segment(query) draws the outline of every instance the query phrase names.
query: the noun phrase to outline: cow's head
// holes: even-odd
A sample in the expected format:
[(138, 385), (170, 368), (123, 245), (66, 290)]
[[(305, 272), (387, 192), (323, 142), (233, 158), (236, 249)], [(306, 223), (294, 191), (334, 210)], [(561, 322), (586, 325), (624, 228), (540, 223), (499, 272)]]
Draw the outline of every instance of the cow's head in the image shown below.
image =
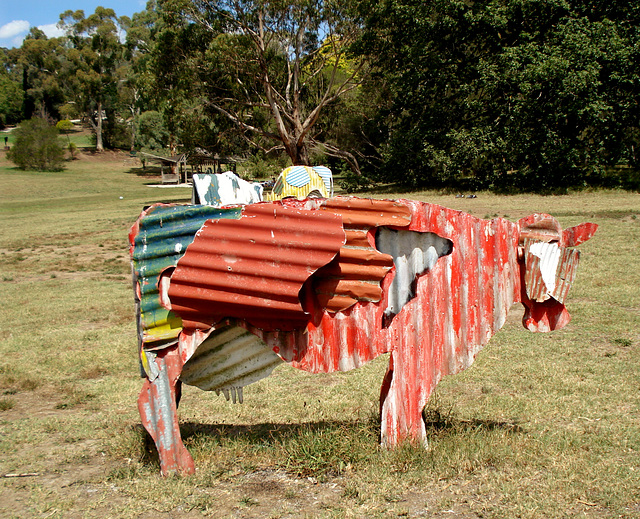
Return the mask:
[(521, 299), (525, 309), (523, 323), (526, 328), (532, 331), (544, 332), (562, 328), (572, 319), (564, 304), (569, 289), (574, 279), (581, 252), (572, 248), (590, 239), (596, 231), (598, 226), (592, 223), (584, 223), (563, 231), (558, 221), (548, 214), (534, 214), (519, 220), (520, 235), (519, 240), (521, 256), (521, 284), (522, 288)]

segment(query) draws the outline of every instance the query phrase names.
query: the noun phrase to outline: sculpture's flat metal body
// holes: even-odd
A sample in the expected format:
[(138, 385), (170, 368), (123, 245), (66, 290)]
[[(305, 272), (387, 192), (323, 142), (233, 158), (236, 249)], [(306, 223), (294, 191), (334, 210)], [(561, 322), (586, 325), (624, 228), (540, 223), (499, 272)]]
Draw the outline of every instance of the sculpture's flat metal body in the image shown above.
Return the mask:
[[(434, 204), (405, 200), (388, 201), (336, 197), (328, 199), (288, 200), (217, 209), (217, 214), (182, 206), (154, 206), (143, 213), (130, 234), (136, 292), (140, 305), (140, 355), (146, 383), (138, 401), (142, 419), (158, 446), (163, 473), (194, 471), (193, 461), (180, 440), (176, 409), (180, 380), (242, 402), (243, 387), (269, 374), (282, 360), (309, 372), (346, 371), (360, 366), (383, 353), (391, 353), (390, 364), (381, 389), (381, 443), (390, 448), (404, 441), (427, 444), (422, 411), (432, 390), (443, 376), (460, 372), (472, 364), (478, 352), (503, 325), (513, 303), (520, 302), (525, 306), (524, 325), (532, 331), (549, 331), (566, 325), (570, 318), (564, 303), (578, 264), (579, 252), (570, 248), (589, 239), (598, 226), (585, 224), (563, 231), (553, 216), (536, 214), (513, 223), (501, 218), (486, 220)], [(176, 229), (159, 224), (158, 216), (171, 213), (185, 219)], [(148, 319), (149, 308), (154, 309), (163, 319)], [(171, 322), (170, 333), (158, 333), (166, 321)], [(147, 254), (151, 237), (157, 254)], [(194, 232), (190, 240), (184, 235), (183, 228)]]

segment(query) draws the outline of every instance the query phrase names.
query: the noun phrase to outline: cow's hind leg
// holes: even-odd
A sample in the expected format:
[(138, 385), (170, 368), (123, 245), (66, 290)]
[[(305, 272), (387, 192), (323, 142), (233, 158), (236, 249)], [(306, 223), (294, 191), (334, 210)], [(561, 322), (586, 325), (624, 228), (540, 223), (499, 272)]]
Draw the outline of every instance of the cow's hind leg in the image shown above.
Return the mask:
[(414, 381), (413, 385), (410, 379), (398, 369), (394, 362), (394, 352), (391, 357), (389, 367), (385, 376), (381, 390), (380, 402), (381, 422), (381, 445), (386, 448), (393, 448), (404, 443), (427, 447), (426, 431), (422, 413), (427, 398)]
[(180, 382), (178, 378), (182, 367), (182, 363), (176, 346), (160, 351), (153, 362), (156, 368), (153, 374), (148, 374), (138, 399), (138, 405), (143, 425), (154, 440), (159, 456), (162, 474), (166, 475), (177, 472), (183, 474), (191, 474), (195, 472), (193, 459), (182, 442), (179, 427), (177, 411), (177, 403), (180, 392)]

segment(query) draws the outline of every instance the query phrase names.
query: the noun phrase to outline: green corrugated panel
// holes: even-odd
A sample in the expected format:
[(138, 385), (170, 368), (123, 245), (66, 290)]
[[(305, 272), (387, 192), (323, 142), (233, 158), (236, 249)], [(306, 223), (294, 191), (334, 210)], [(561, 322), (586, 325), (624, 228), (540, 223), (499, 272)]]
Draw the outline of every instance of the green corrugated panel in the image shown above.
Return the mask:
[(158, 205), (147, 210), (138, 221), (138, 232), (133, 238), (132, 262), (140, 290), (140, 308), (143, 333), (145, 343), (177, 337), (181, 329), (181, 321), (179, 317), (162, 307), (157, 286), (160, 273), (168, 267), (175, 266), (206, 220), (224, 218), (240, 218), (241, 208), (223, 209), (199, 205), (176, 205), (172, 206)]

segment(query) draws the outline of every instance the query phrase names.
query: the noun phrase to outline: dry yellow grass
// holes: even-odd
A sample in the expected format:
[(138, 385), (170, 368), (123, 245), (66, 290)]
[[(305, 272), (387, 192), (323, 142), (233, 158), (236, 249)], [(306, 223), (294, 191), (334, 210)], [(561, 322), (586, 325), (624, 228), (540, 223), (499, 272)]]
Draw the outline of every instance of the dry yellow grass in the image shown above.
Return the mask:
[(565, 227), (589, 220), (601, 225), (596, 237), (582, 246), (582, 264), (568, 302), (574, 321), (564, 330), (548, 335), (530, 334), (519, 325), (518, 309), (466, 373), (443, 380), (426, 413), (430, 450), (408, 448), (382, 453), (377, 446), (376, 402), (387, 359), (381, 358), (352, 373), (312, 376), (282, 365), (273, 376), (245, 389), (245, 404), (235, 406), (210, 393), (187, 387), (181, 405), (182, 431), (199, 471), (191, 478), (159, 478), (157, 461), (139, 424), (136, 401), (141, 382), (138, 373), (126, 234), (142, 207), (156, 201), (189, 200), (189, 190), (150, 188), (151, 178), (138, 176), (117, 157), (110, 161), (82, 158), (60, 174), (25, 173), (15, 170), (0, 157), (0, 324), (0, 475), (37, 474), (0, 478), (0, 515), (11, 517), (410, 517), (640, 517), (640, 302), (637, 252), (640, 248), (640, 195), (610, 191), (548, 197), (528, 195), (503, 197), (479, 192), (474, 200), (431, 192), (384, 194), (438, 203), (485, 217), (500, 215), (513, 220), (535, 211), (554, 213)]

